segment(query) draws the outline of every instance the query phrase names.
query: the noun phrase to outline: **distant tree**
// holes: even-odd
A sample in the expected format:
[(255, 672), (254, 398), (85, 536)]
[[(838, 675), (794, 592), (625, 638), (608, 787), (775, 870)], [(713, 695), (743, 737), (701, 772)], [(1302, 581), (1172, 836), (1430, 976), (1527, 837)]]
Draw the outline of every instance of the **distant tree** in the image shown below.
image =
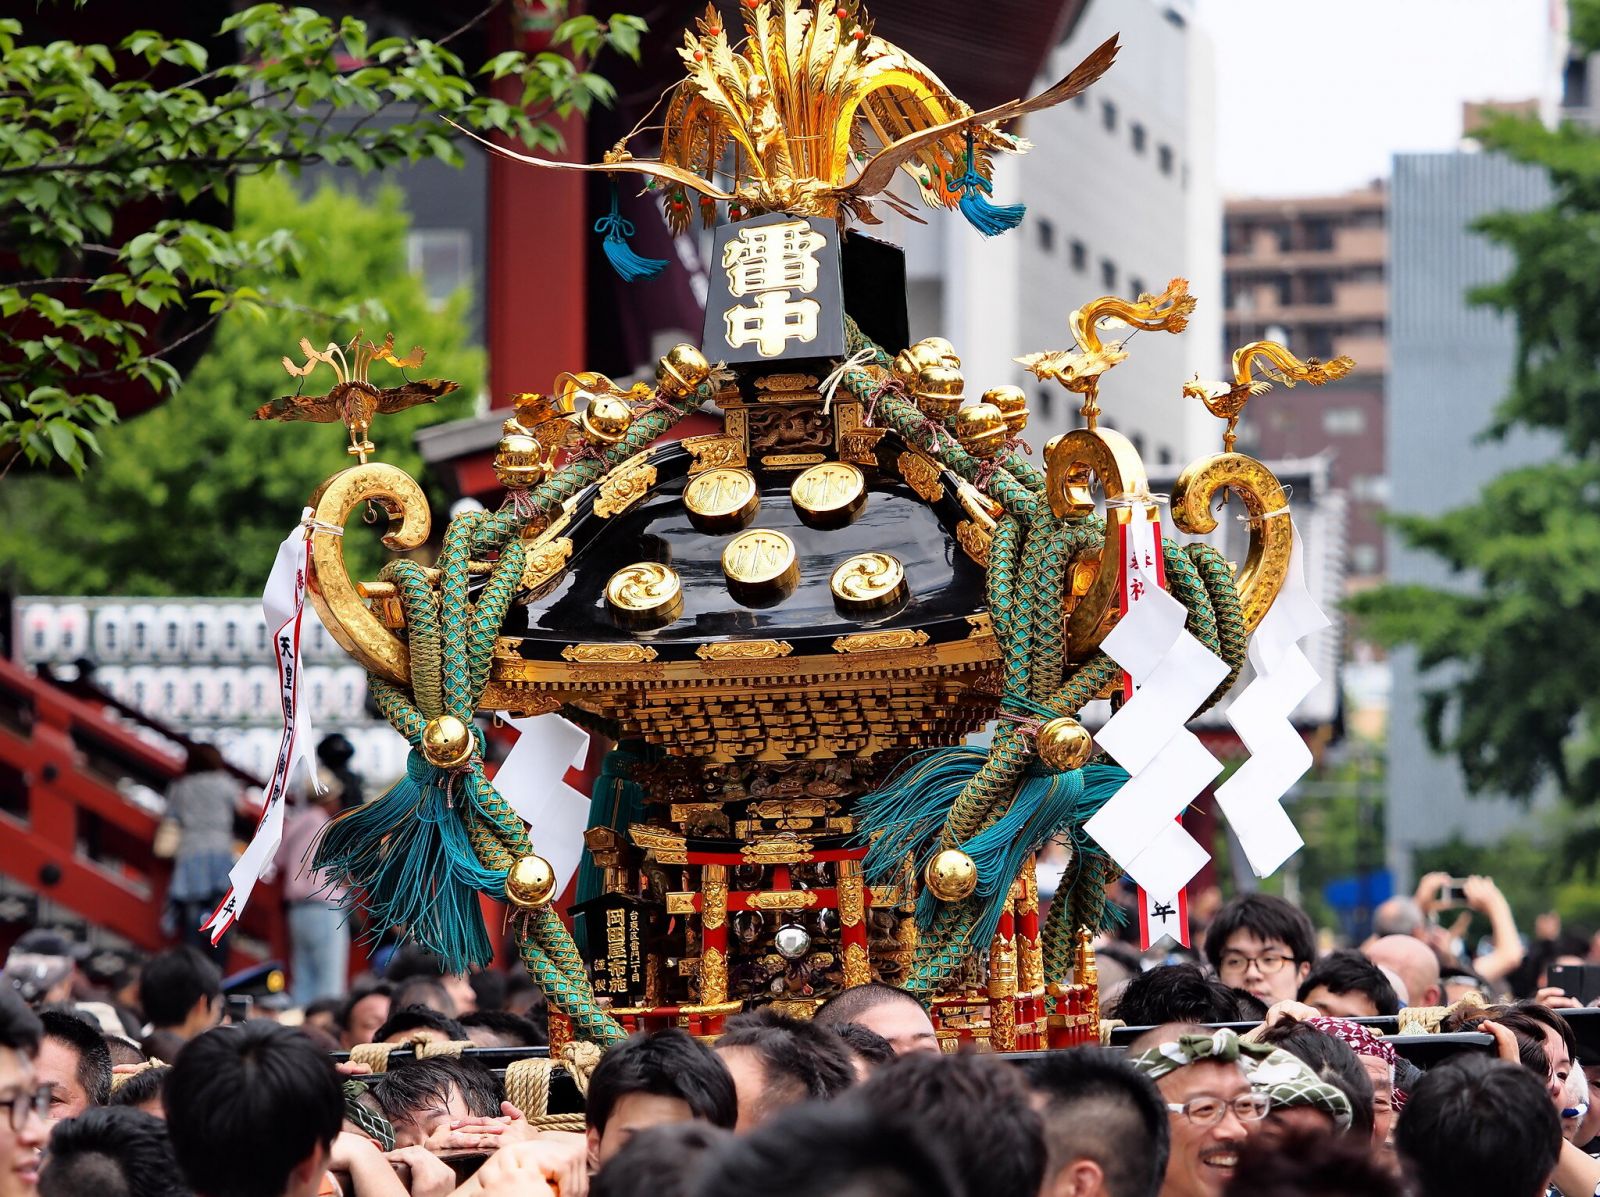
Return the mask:
[[(281, 174), (248, 178), (239, 187), (238, 234), (246, 239), (281, 231), (298, 249), (287, 275), (274, 266), (272, 282), (241, 277), (237, 285), (257, 283), (265, 305), (223, 315), (212, 347), (164, 405), (122, 424), (104, 439), (103, 458), (82, 479), (18, 473), (0, 488), (0, 580), (20, 592), (85, 595), (258, 595), (277, 547), (313, 489), (327, 476), (349, 464), (345, 431), (337, 424), (254, 422), (249, 415), (262, 403), (296, 389), (279, 360), (305, 336), (318, 345), (348, 341), (360, 327), (373, 339), (392, 329), (403, 350), (420, 343), (429, 353), (417, 376), (450, 378), (461, 387), (439, 403), (376, 419), (372, 429), (378, 459), (422, 475), (410, 434), (425, 423), (466, 415), (484, 385), (484, 354), (470, 344), (467, 291), (462, 290), (440, 310), (430, 308), (422, 280), (408, 271), (405, 240), (409, 222), (398, 188), (382, 187), (370, 203), (328, 184), (304, 201)], [(385, 554), (359, 520), (352, 520), (345, 545), (355, 576), (372, 576)], [(306, 382), (320, 394), (332, 380), (325, 368)], [(379, 364), (372, 375), (380, 386), (395, 372)]]
[[(1459, 589), (1388, 585), (1351, 601), (1366, 634), (1384, 643), (1414, 645), (1421, 670), (1438, 670), (1424, 703), (1425, 729), (1435, 749), (1457, 757), (1469, 788), (1527, 798), (1548, 782), (1579, 805), (1600, 799), (1600, 475), (1600, 134), (1569, 124), (1553, 131), (1531, 120), (1500, 116), (1478, 135), (1487, 148), (1547, 171), (1554, 191), (1550, 203), (1536, 211), (1495, 213), (1477, 222), (1478, 231), (1510, 252), (1514, 263), (1506, 279), (1475, 292), (1474, 299), (1516, 319), (1516, 370), (1489, 435), (1502, 436), (1515, 427), (1549, 430), (1561, 437), (1562, 451), (1550, 461), (1513, 470), (1489, 482), (1476, 502), (1436, 517), (1400, 516), (1392, 521), (1407, 544), (1438, 556), (1461, 576)], [(1600, 42), (1600, 0), (1572, 0), (1574, 33)]]
[[(547, 0), (545, 11), (555, 17), (551, 50), (531, 55), (511, 51), (469, 66), (449, 47), (456, 37), (512, 0), (492, 0), (471, 22), (440, 40), (369, 39), (365, 23), (351, 16), (337, 21), (309, 9), (259, 3), (226, 17), (218, 34), (238, 46), (237, 61), (213, 62), (203, 45), (152, 31), (133, 33), (116, 46), (29, 37), (24, 19), (0, 18), (0, 475), (20, 460), (82, 471), (116, 413), (106, 394), (111, 382), (131, 380), (168, 393), (180, 382), (158, 317), (197, 304), (199, 317), (178, 339), (189, 339), (227, 311), (268, 303), (265, 288), (295, 261), (287, 231), (269, 222), (229, 230), (225, 216), (238, 179), (283, 165), (336, 164), (367, 171), (410, 160), (459, 158), (441, 114), (467, 125), (509, 133), (536, 147), (555, 148), (561, 137), (546, 120), (613, 99), (612, 85), (587, 67), (606, 48), (636, 57), (643, 23), (634, 17), (564, 16), (565, 0)], [(153, 210), (175, 213), (132, 235), (127, 214)], [(78, 1), (87, 30), (110, 0)], [(502, 79), (514, 103), (482, 91)]]

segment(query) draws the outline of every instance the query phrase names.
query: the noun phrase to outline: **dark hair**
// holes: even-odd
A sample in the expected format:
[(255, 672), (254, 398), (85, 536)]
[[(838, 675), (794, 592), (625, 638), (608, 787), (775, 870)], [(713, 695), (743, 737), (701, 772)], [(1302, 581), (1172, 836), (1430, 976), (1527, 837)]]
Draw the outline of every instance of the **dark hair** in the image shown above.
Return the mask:
[(947, 1056), (921, 1052), (903, 1056), (878, 1070), (857, 1089), (866, 1103), (914, 1120), (934, 1139), (947, 1146), (965, 1191), (1000, 1197), (1034, 1197), (1041, 1186), (1046, 1160), (1042, 1121), (1030, 1104), (1027, 1089), (1015, 1067), (991, 1056), (967, 1055)]
[(1170, 1128), (1165, 1102), (1154, 1083), (1122, 1061), (1094, 1047), (1054, 1052), (1025, 1062), (1024, 1073), (1033, 1090), (1044, 1099), (1043, 1116), (1044, 1138), (1048, 1153), (1047, 1177), (1077, 1159), (1090, 1158), (1101, 1168), (1107, 1197), (1155, 1197), (1162, 1185), (1170, 1148)]
[(1556, 1031), (1567, 1047), (1569, 1060), (1577, 1059), (1576, 1041), (1568, 1023), (1546, 1007), (1530, 1000), (1524, 1000), (1512, 1004), (1487, 1007), (1469, 1007), (1446, 1017), (1440, 1025), (1440, 1030), (1446, 1032), (1475, 1030), (1482, 1021), (1492, 1021), (1512, 1032), (1516, 1039), (1521, 1064), (1543, 1081), (1549, 1077), (1552, 1065), (1545, 1045), (1547, 1028)]
[(895, 1060), (897, 1052), (887, 1039), (861, 1024), (852, 1022), (827, 1023), (828, 1028), (842, 1040), (854, 1055), (874, 1067)]
[(103, 1035), (96, 1027), (78, 1015), (59, 1010), (45, 1010), (39, 1016), (45, 1037), (67, 1046), (77, 1057), (75, 1079), (84, 1090), (90, 1106), (104, 1106), (110, 1096), (113, 1064)]
[(454, 1018), (458, 1008), (440, 978), (425, 976), (412, 976), (395, 984), (391, 994), (392, 1007), (396, 1009), (411, 1007), (427, 1008), (438, 1012), (446, 1017)]
[(1404, 1197), (1400, 1178), (1373, 1155), (1370, 1140), (1354, 1135), (1338, 1136), (1312, 1131), (1288, 1131), (1278, 1136), (1250, 1136), (1245, 1145), (1224, 1197)]
[(292, 1171), (319, 1148), (328, 1149), (343, 1125), (344, 1105), (339, 1078), (330, 1059), (293, 1030), (264, 1020), (210, 1030), (186, 1044), (167, 1079), (164, 1093), (169, 1132), (179, 1161), (192, 1187), (210, 1197), (279, 1197)]
[(0, 984), (0, 1047), (9, 1048), (31, 1057), (37, 1050), (43, 1031), (38, 1018), (13, 988)]
[(161, 1099), (164, 1105), (165, 1084), (172, 1071), (171, 1066), (164, 1065), (145, 1068), (128, 1076), (113, 1088), (107, 1103), (109, 1107), (141, 1107), (152, 1100)]
[(196, 743), (188, 747), (186, 759), (185, 772), (191, 774), (225, 770), (226, 762), (222, 753), (214, 744)]
[(1476, 1055), (1458, 1055), (1427, 1071), (1410, 1093), (1396, 1127), (1396, 1147), (1413, 1172), (1420, 1197), (1457, 1197), (1464, 1193), (1516, 1197), (1540, 1193), (1558, 1158), (1562, 1140), (1559, 1118), (1541, 1083), (1524, 1068)]
[(1253, 893), (1232, 898), (1217, 913), (1206, 934), (1205, 954), (1213, 970), (1220, 971), (1222, 954), (1229, 937), (1243, 929), (1263, 941), (1277, 940), (1287, 947), (1296, 965), (1313, 961), (1316, 953), (1315, 928), (1305, 913), (1281, 898), (1265, 894)]
[(810, 1099), (830, 1099), (854, 1085), (856, 1075), (847, 1047), (828, 1027), (790, 1018), (769, 1009), (761, 1009), (729, 1018), (725, 1032), (716, 1043), (716, 1051), (741, 1048), (754, 1051), (760, 1059), (765, 1080), (760, 1103), (763, 1114)]
[(506, 973), (493, 970), (485, 970), (469, 975), (468, 982), (473, 991), (477, 1010), (481, 1012), (496, 1012), (503, 1011), (510, 986)]
[(201, 999), (214, 1001), (221, 996), (221, 974), (217, 966), (195, 947), (186, 945), (160, 952), (146, 964), (140, 973), (139, 994), (143, 1016), (156, 1030), (180, 1026)]
[(169, 1063), (174, 1062), (187, 1042), (183, 1036), (174, 1031), (153, 1031), (142, 1041), (141, 1048), (147, 1059)]
[(143, 1111), (123, 1108), (96, 1108), (54, 1125), (38, 1186), (40, 1197), (81, 1197), (92, 1192), (97, 1197), (188, 1197), (190, 1191), (178, 1166), (164, 1121)]
[(385, 978), (396, 985), (405, 980), (415, 977), (441, 978), (446, 972), (442, 959), (417, 944), (406, 944), (393, 955), (384, 971)]
[(122, 1036), (107, 1034), (103, 1038), (112, 1061), (113, 1066), (145, 1063), (148, 1058), (138, 1044)]
[(922, 1002), (908, 991), (880, 982), (869, 982), (847, 988), (829, 998), (818, 1007), (812, 1021), (824, 1025), (855, 1021), (863, 1012), (889, 1002), (906, 1002), (925, 1010)]
[(1350, 1102), (1352, 1113), (1351, 1133), (1364, 1138), (1371, 1137), (1374, 1118), (1374, 1092), (1371, 1078), (1352, 1048), (1343, 1040), (1290, 1018), (1262, 1031), (1261, 1042), (1281, 1048), (1301, 1060), (1321, 1079), (1340, 1089)]
[(360, 1002), (371, 996), (378, 995), (392, 999), (393, 986), (388, 981), (376, 981), (371, 983), (354, 988), (342, 1003), (336, 1016), (338, 1024), (343, 1031), (349, 1029), (355, 1006)]
[(464, 1029), (458, 1021), (426, 1006), (411, 1005), (403, 1007), (393, 1007), (389, 1019), (374, 1033), (374, 1042), (383, 1042), (393, 1035), (413, 1030), (424, 1029), (438, 1031), (453, 1041), (462, 1041), (467, 1038)]
[[(808, 1103), (785, 1113), (784, 1118), (729, 1141), (709, 1158), (699, 1173), (698, 1197), (746, 1197), (755, 1192), (767, 1197), (809, 1197), (824, 1192), (836, 1197), (964, 1197), (964, 1190), (934, 1127), (871, 1103), (860, 1089), (836, 1102)], [(921, 1058), (932, 1059), (931, 1053), (918, 1053)]]
[(430, 1106), (448, 1104), (451, 1088), (458, 1089), (469, 1114), (480, 1117), (492, 1117), (500, 1114), (501, 1093), (493, 1075), (487, 1067), (477, 1061), (465, 1059), (433, 1058), (400, 1064), (383, 1074), (371, 1091), (390, 1123), (413, 1120), (416, 1114)]
[(330, 996), (316, 999), (304, 1007), (304, 1016), (307, 1021), (320, 1014), (331, 1014), (337, 1024), (341, 1012), (346, 1003), (346, 999), (336, 996)]
[(1306, 979), (1302, 982), (1297, 995), (1299, 1001), (1305, 1002), (1312, 990), (1322, 986), (1335, 995), (1353, 992), (1364, 994), (1373, 1002), (1377, 1015), (1392, 1016), (1399, 1011), (1399, 1001), (1391, 983), (1381, 969), (1358, 951), (1346, 949), (1332, 952), (1315, 962)]
[(635, 1133), (601, 1169), (590, 1185), (591, 1197), (695, 1197), (699, 1174), (713, 1153), (733, 1140), (732, 1132), (697, 1120), (645, 1128)]
[(497, 1009), (480, 1010), (459, 1018), (459, 1023), (471, 1039), (471, 1031), (480, 1028), (505, 1041), (499, 1046), (518, 1047), (542, 1046), (548, 1042), (546, 1035), (528, 1018)]
[(737, 1101), (731, 1074), (713, 1051), (681, 1029), (670, 1028), (647, 1034), (637, 1034), (608, 1049), (591, 1076), (585, 1111), (587, 1125), (602, 1133), (618, 1101), (629, 1094), (642, 1093), (679, 1098), (688, 1105), (693, 1117), (730, 1130), (737, 1121)]
[(1131, 977), (1112, 1009), (1111, 1014), (1130, 1026), (1152, 1026), (1175, 1022), (1216, 1023), (1242, 1021), (1247, 1018), (1239, 1000), (1239, 992), (1208, 976), (1196, 964), (1175, 964), (1156, 967)]

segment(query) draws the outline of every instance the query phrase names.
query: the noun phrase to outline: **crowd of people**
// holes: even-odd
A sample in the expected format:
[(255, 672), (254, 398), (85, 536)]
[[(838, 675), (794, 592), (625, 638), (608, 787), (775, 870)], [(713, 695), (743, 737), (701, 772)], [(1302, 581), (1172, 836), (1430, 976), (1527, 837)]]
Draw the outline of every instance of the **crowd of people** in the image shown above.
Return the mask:
[[(189, 945), (109, 971), (49, 931), (29, 932), (9, 954), (0, 996), (0, 1197), (226, 1197), (527, 1195), (669, 1197), (831, 1194), (894, 1197), (1355, 1197), (1531, 1197), (1600, 1194), (1600, 1051), (1588, 1065), (1548, 968), (1578, 952), (1555, 940), (1510, 950), (1496, 927), (1503, 901), (1490, 882), (1473, 878), (1471, 900), (1492, 925), (1486, 949), (1469, 961), (1454, 953), (1427, 896), (1442, 883), (1428, 878), (1420, 895), (1380, 910), (1381, 932), (1357, 948), (1320, 952), (1310, 919), (1281, 899), (1249, 894), (1211, 911), (1195, 957), (1142, 966), (1113, 943), (1102, 949), (1105, 1013), (1119, 1044), (1009, 1057), (947, 1048), (922, 1002), (879, 982), (835, 993), (805, 1022), (765, 1009), (734, 1016), (713, 1043), (672, 1028), (633, 1036), (586, 1063), (566, 1057), (584, 1095), (583, 1130), (559, 1128), (508, 1100), (504, 1078), (471, 1051), (442, 1056), (415, 1049), (377, 1075), (346, 1054), (359, 1044), (469, 1043), (483, 1048), (536, 1048), (547, 1041), (542, 995), (525, 979), (494, 971), (450, 977), (428, 955), (409, 948), (341, 994), (287, 1010), (227, 1003), (218, 965)], [(1420, 1068), (1361, 1019), (1405, 1010), (1453, 1037)]]

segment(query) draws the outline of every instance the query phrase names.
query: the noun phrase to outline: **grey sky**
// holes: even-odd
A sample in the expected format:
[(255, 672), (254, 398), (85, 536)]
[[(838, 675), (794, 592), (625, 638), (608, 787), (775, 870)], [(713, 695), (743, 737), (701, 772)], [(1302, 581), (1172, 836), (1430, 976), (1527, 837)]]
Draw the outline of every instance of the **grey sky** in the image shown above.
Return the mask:
[(1300, 195), (1352, 189), (1386, 174), (1393, 152), (1450, 149), (1459, 143), (1463, 100), (1522, 99), (1553, 93), (1560, 75), (1552, 27), (1563, 20), (1560, 0), (1195, 0), (1195, 19), (1212, 37), (1216, 66), (1218, 179), (1226, 195)]

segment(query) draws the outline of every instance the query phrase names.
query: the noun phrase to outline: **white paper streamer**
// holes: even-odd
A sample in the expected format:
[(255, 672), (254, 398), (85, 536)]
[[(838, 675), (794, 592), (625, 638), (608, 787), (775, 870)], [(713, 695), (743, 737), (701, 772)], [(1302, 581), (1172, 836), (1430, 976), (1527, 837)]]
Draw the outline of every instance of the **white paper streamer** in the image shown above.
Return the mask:
[(590, 738), (588, 733), (555, 713), (518, 719), (509, 717), (505, 721), (519, 732), (518, 738), (494, 776), (495, 787), (516, 814), (529, 824), (535, 850), (550, 863), (556, 877), (556, 893), (562, 892), (580, 864), (590, 805), (589, 797), (566, 783), (563, 777), (569, 767), (581, 769), (585, 763)]
[(1146, 892), (1152, 903), (1175, 904), (1181, 890), (1209, 859), (1209, 853), (1175, 821), (1184, 808), (1221, 771), (1222, 765), (1183, 724), (1226, 675), (1228, 666), (1185, 631), (1186, 613), (1181, 603), (1161, 588), (1157, 568), (1156, 524), (1136, 517), (1124, 526), (1124, 552), (1127, 556), (1129, 610), (1101, 646), (1129, 674), (1138, 690), (1096, 735), (1097, 744), (1130, 772), (1130, 780), (1085, 824), (1085, 829)]
[(258, 881), (275, 860), (281, 841), (287, 792), (298, 767), (303, 765), (314, 786), (317, 782), (314, 752), (315, 732), (301, 700), (301, 638), (311, 538), (317, 531), (331, 531), (314, 522), (312, 508), (304, 509), (301, 523), (280, 545), (261, 602), (268, 627), (272, 630), (278, 678), (278, 692), (284, 723), (260, 821), (251, 842), (229, 872), (230, 891), (200, 929), (209, 932), (214, 946), (243, 913)]
[(1256, 630), (1249, 646), (1249, 656), (1256, 678), (1230, 705), (1226, 716), (1252, 755), (1217, 791), (1218, 804), (1228, 820), (1253, 871), (1261, 878), (1270, 875), (1304, 844), (1280, 800), (1313, 763), (1312, 753), (1288, 718), (1321, 679), (1297, 643), (1304, 636), (1328, 626), (1330, 622), (1309, 591), (1305, 579), (1301, 537), (1296, 528), (1286, 582)]

